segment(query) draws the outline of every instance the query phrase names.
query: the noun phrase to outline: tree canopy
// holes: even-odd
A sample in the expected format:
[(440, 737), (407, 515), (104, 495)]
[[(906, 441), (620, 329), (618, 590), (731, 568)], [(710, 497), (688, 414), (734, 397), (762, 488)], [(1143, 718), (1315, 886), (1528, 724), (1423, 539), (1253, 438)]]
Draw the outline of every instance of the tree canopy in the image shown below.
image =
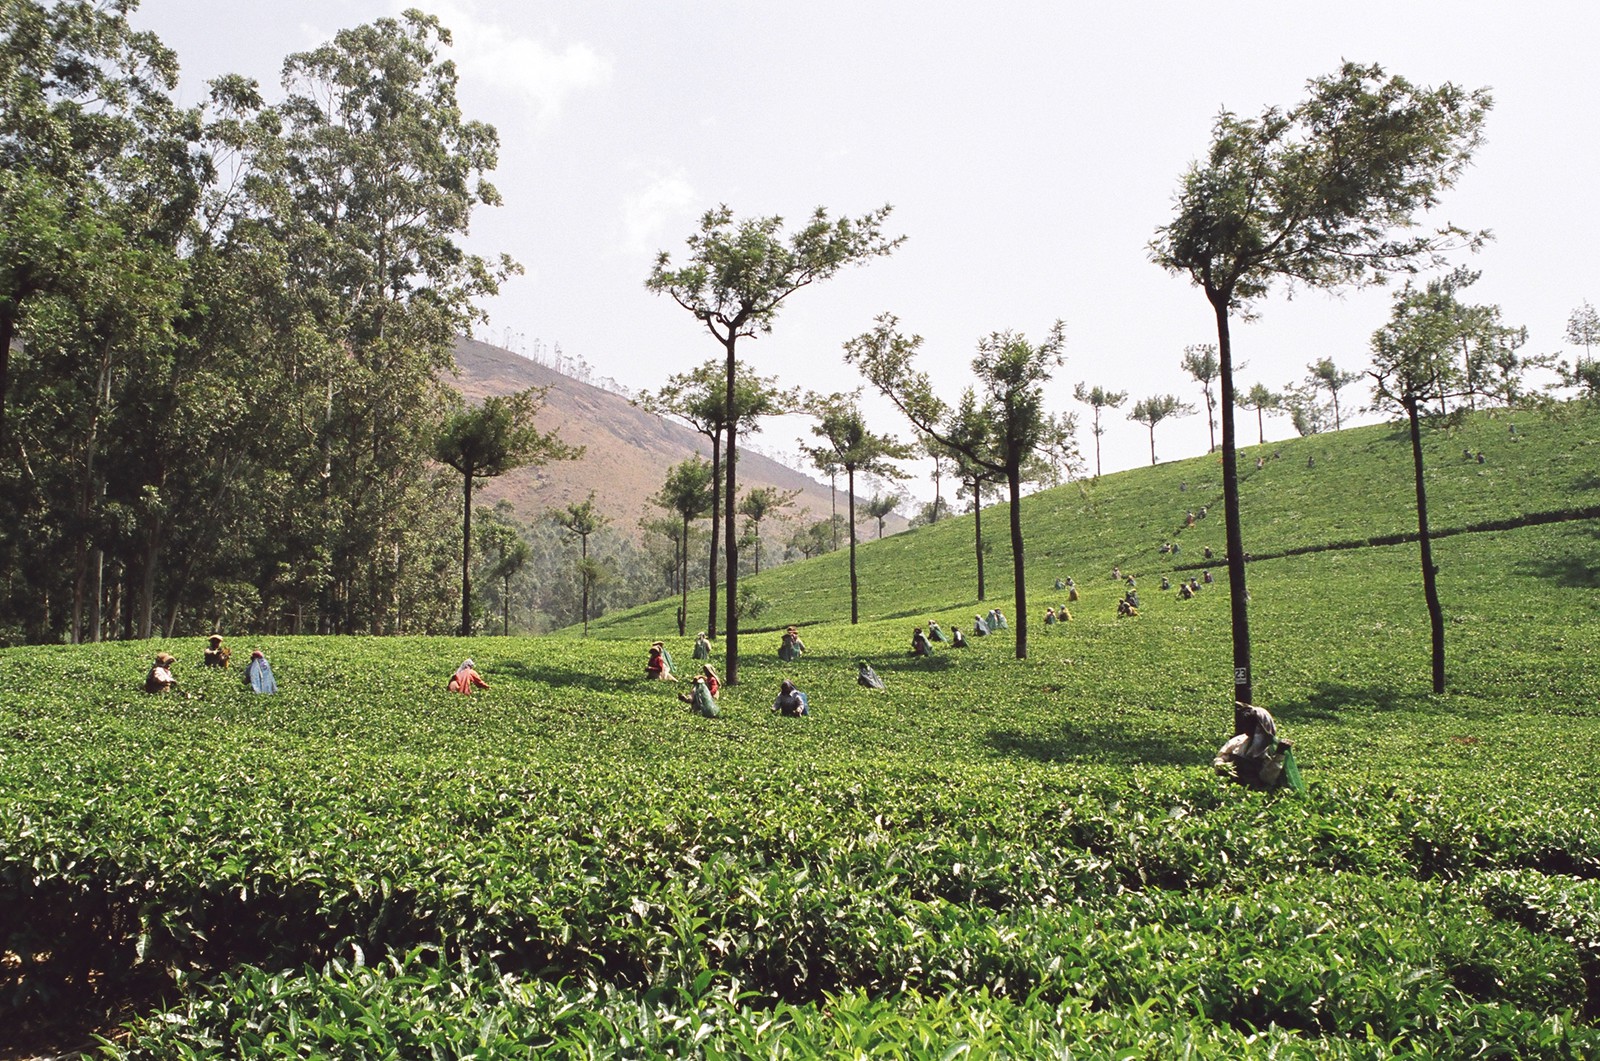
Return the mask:
[(1434, 89), (1419, 87), (1378, 67), (1347, 62), (1334, 74), (1312, 79), (1305, 100), (1287, 110), (1271, 106), (1253, 119), (1224, 110), (1215, 121), (1209, 150), (1181, 178), (1174, 219), (1159, 230), (1150, 247), (1154, 262), (1169, 271), (1189, 276), (1210, 302), (1217, 325), (1223, 435), (1223, 484), (1233, 645), (1233, 700), (1251, 702), (1252, 680), (1243, 537), (1240, 529), (1230, 314), (1237, 310), (1247, 315), (1275, 282), (1323, 288), (1358, 285), (1442, 262), (1447, 251), (1476, 246), (1488, 237), (1447, 224), (1430, 232), (1418, 232), (1417, 214), (1432, 208), (1463, 173), (1480, 142), (1491, 99), (1487, 90), (1468, 91), (1448, 82)]

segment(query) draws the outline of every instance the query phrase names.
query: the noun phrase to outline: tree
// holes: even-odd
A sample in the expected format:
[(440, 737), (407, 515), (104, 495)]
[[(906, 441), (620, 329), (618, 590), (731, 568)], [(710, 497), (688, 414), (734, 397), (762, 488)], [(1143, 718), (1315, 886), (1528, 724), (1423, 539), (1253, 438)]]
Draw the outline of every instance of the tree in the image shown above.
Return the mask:
[(477, 302), (517, 268), (506, 256), (490, 262), (459, 246), (476, 207), (501, 201), (487, 175), (497, 165), (498, 137), (491, 125), (465, 119), (456, 95), (457, 67), (441, 55), (451, 38), (438, 19), (414, 10), (337, 33), (331, 42), (284, 60), (283, 163), (276, 175), (280, 222), (291, 244), (285, 286), (306, 292), (317, 327), (337, 356), (324, 370), (328, 397), (320, 430), (326, 454), (314, 504), (326, 511), (326, 538), (311, 547), (329, 556), (324, 605), (338, 630), (379, 629), (397, 576), (390, 560), (423, 502), (417, 489), (442, 402), (442, 375), (451, 370), (454, 338), (483, 316)]
[(1074, 393), (1076, 400), (1090, 405), (1093, 409), (1093, 417), (1091, 431), (1095, 439), (1096, 457), (1096, 479), (1101, 475), (1101, 460), (1100, 439), (1104, 432), (1101, 422), (1102, 409), (1119, 407), (1128, 397), (1128, 392), (1114, 392), (1098, 386), (1089, 388), (1085, 382), (1079, 382), (1076, 387)]
[(677, 617), (679, 636), (685, 636), (687, 627), (688, 567), (689, 531), (691, 523), (710, 512), (717, 494), (712, 466), (697, 455), (670, 468), (659, 491), (651, 499), (652, 503), (673, 513), (681, 520), (681, 533), (677, 535), (678, 552), (676, 577), (682, 597)]
[[(1057, 320), (1041, 343), (1031, 343), (1022, 334), (1004, 330), (982, 338), (970, 367), (983, 397), (967, 400), (954, 412), (935, 395), (928, 376), (913, 366), (922, 337), (900, 335), (893, 314), (880, 314), (875, 329), (846, 342), (846, 360), (859, 368), (865, 378), (899, 408), (917, 430), (992, 473), (1004, 476), (1008, 485), (1016, 620), (1016, 659), (1026, 659), (1028, 627), (1024, 545), (1020, 510), (1021, 482), (1032, 475), (1054, 475), (1054, 462), (1045, 456), (1073, 449), (1074, 418), (1048, 415), (1043, 408), (1043, 387), (1064, 360), (1064, 323)], [(964, 434), (968, 430), (982, 433), (977, 438)]]
[(790, 506), (800, 493), (799, 489), (787, 491), (768, 486), (749, 490), (739, 504), (739, 512), (747, 520), (747, 526), (751, 532), (755, 551), (755, 572), (759, 573), (761, 569), (761, 526), (764, 520)]
[(868, 501), (865, 507), (865, 514), (877, 522), (877, 538), (882, 539), (885, 519), (903, 502), (904, 496), (898, 491), (892, 491), (884, 493), (876, 493)]
[(1321, 288), (1357, 285), (1442, 260), (1445, 251), (1484, 239), (1450, 226), (1426, 235), (1412, 235), (1415, 214), (1436, 204), (1442, 191), (1455, 184), (1476, 149), (1491, 101), (1487, 91), (1467, 92), (1449, 82), (1430, 90), (1384, 74), (1380, 67), (1345, 63), (1337, 74), (1311, 80), (1307, 99), (1286, 112), (1273, 106), (1252, 120), (1224, 111), (1217, 117), (1207, 158), (1192, 165), (1181, 182), (1174, 221), (1160, 229), (1150, 248), (1155, 262), (1169, 271), (1188, 275), (1205, 293), (1217, 324), (1223, 431), (1223, 484), (1233, 648), (1233, 699), (1249, 703), (1252, 696), (1251, 655), (1233, 412), (1235, 404), (1230, 318), (1267, 294), (1274, 279)]
[(1318, 401), (1318, 389), (1304, 381), (1287, 383), (1279, 397), (1281, 407), (1290, 417), (1292, 426), (1300, 437), (1307, 437), (1326, 430), (1328, 413), (1332, 410)]
[(489, 578), (500, 582), (499, 588), (502, 619), (502, 636), (508, 636), (512, 579), (526, 566), (532, 556), (532, 548), (511, 519), (509, 502), (502, 501), (489, 511), (489, 517), (481, 525), (478, 533), (480, 552), (494, 558), (486, 573)]
[(913, 528), (928, 526), (949, 518), (952, 514), (950, 503), (942, 498), (937, 497), (933, 500), (925, 503), (918, 508), (916, 513), (909, 521), (908, 525)]
[(812, 427), (813, 434), (823, 440), (820, 446), (804, 448), (814, 461), (832, 460), (845, 472), (847, 478), (849, 565), (852, 625), (859, 623), (856, 553), (857, 541), (854, 481), (858, 472), (890, 478), (903, 478), (905, 474), (889, 462), (909, 459), (914, 455), (911, 449), (891, 436), (875, 434), (868, 429), (862, 416), (855, 395), (834, 394), (817, 400), (814, 410), (819, 422)]
[(1249, 390), (1237, 399), (1239, 405), (1243, 408), (1256, 411), (1258, 415), (1258, 444), (1264, 444), (1264, 424), (1263, 417), (1264, 411), (1280, 409), (1283, 398), (1257, 382)]
[(1320, 387), (1328, 391), (1334, 416), (1334, 430), (1342, 430), (1338, 395), (1344, 387), (1360, 378), (1360, 373), (1340, 371), (1331, 358), (1323, 358), (1307, 365), (1308, 373), (1307, 382), (1312, 390)]
[(548, 388), (533, 388), (508, 396), (490, 396), (479, 406), (456, 413), (447, 419), (435, 441), (432, 457), (463, 475), (462, 602), (460, 636), (470, 636), (472, 631), (470, 562), (472, 535), (472, 495), (475, 482), (499, 476), (519, 467), (543, 464), (553, 460), (577, 459), (584, 449), (563, 444), (554, 432), (540, 433), (533, 422), (544, 403)]
[[(656, 414), (677, 416), (710, 439), (712, 447), (711, 474), (712, 491), (708, 586), (708, 636), (717, 637), (719, 524), (722, 510), (723, 456), (722, 441), (729, 421), (724, 367), (713, 359), (687, 373), (672, 375), (657, 392), (643, 392), (634, 403)], [(737, 372), (733, 404), (739, 432), (756, 432), (762, 418), (796, 411), (801, 403), (797, 388), (781, 389), (775, 377), (758, 377), (742, 365)]]
[[(846, 267), (888, 254), (904, 240), (885, 236), (881, 228), (891, 209), (888, 205), (858, 218), (830, 220), (825, 209), (818, 207), (804, 226), (785, 240), (781, 216), (751, 218), (736, 222), (731, 210), (724, 205), (703, 215), (699, 231), (687, 239), (687, 263), (674, 269), (669, 253), (661, 252), (646, 283), (648, 290), (669, 296), (704, 325), (725, 351), (725, 408), (736, 408), (737, 341), (770, 332), (781, 305), (795, 292), (830, 277)], [(737, 683), (738, 633), (735, 522), (738, 421), (731, 417), (726, 425), (727, 457), (724, 515), (728, 554), (725, 682), (730, 685)]]
[(1592, 359), (1594, 346), (1600, 345), (1600, 313), (1586, 300), (1573, 311), (1568, 320), (1565, 336), (1566, 342), (1584, 347), (1585, 359)]
[(1429, 531), (1420, 425), (1429, 402), (1443, 400), (1462, 375), (1451, 359), (1461, 320), (1453, 283), (1436, 281), (1419, 291), (1408, 282), (1396, 296), (1390, 322), (1372, 335), (1374, 367), (1370, 374), (1375, 383), (1375, 408), (1399, 409), (1407, 419), (1410, 439), (1424, 592), (1430, 623), (1432, 655), (1432, 689), (1436, 695), (1445, 691), (1444, 622)]
[(588, 634), (589, 607), (592, 590), (605, 574), (603, 566), (589, 557), (588, 538), (610, 523), (610, 519), (600, 512), (594, 504), (595, 493), (591, 492), (584, 502), (569, 505), (564, 509), (551, 510), (551, 519), (561, 528), (580, 541), (580, 559), (577, 569), (582, 584), (581, 611), (584, 636)]
[(1211, 387), (1218, 375), (1219, 369), (1216, 354), (1216, 347), (1212, 344), (1193, 344), (1185, 347), (1181, 367), (1202, 386), (1210, 435), (1210, 452), (1216, 452), (1216, 435), (1215, 400)]
[(1191, 415), (1195, 410), (1193, 405), (1181, 401), (1175, 396), (1169, 394), (1153, 396), (1136, 401), (1127, 419), (1146, 425), (1149, 432), (1152, 467), (1157, 463), (1154, 434), (1157, 425), (1167, 419), (1177, 416)]

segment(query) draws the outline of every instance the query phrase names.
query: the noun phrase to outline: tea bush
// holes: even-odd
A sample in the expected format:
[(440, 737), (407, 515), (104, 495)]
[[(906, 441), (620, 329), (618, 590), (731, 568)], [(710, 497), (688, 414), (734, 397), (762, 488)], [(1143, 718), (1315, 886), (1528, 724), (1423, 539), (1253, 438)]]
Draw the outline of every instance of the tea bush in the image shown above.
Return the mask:
[[(906, 617), (807, 628), (807, 657), (784, 665), (758, 636), (716, 720), (690, 716), (669, 684), (642, 680), (644, 639), (262, 639), (284, 692), (255, 697), (233, 675), (200, 668), (198, 642), (18, 648), (0, 652), (0, 1026), (21, 1042), (43, 1013), (99, 1013), (107, 1056), (1288, 1057), (1593, 1057), (1600, 1049), (1600, 823), (1596, 810), (1600, 536), (1592, 520), (1445, 537), (1438, 547), (1449, 624), (1449, 693), (1428, 695), (1426, 630), (1413, 546), (1313, 552), (1257, 562), (1250, 570), (1261, 697), (1296, 743), (1308, 793), (1258, 793), (1216, 779), (1208, 760), (1230, 730), (1226, 596), (1219, 584), (1186, 603), (1141, 581), (1142, 615), (1118, 621), (1110, 579), (1077, 571), (1085, 598), (1068, 624), (1035, 627), (1031, 659), (1013, 661), (1005, 632), (923, 661), (909, 657)], [(1193, 469), (1168, 467), (1092, 488), (1149, 501)], [(151, 653), (177, 654), (177, 694), (138, 692)], [(958, 623), (973, 605), (917, 603), (904, 570), (895, 579), (906, 612)], [(443, 680), (470, 653), (492, 688), (469, 698), (445, 692)], [(783, 676), (808, 691), (814, 715), (783, 719), (768, 709)], [(1297, 529), (1363, 530), (1297, 500)], [(1317, 471), (1377, 458), (1319, 449)], [(854, 683), (862, 657), (886, 679), (881, 692)], [(668, 639), (682, 669), (690, 642)]]

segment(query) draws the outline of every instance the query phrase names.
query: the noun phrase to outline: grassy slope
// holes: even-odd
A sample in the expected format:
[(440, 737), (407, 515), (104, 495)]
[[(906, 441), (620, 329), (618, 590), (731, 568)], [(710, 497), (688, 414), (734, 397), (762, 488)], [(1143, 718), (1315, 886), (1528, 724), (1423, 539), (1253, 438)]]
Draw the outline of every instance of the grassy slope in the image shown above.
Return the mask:
[[(48, 955), (75, 932), (105, 939), (97, 961), (109, 978), (193, 962), (204, 981), (242, 961), (303, 971), (272, 982), (244, 966), (215, 992), (174, 995), (170, 1017), (141, 1027), (135, 1049), (157, 1057), (250, 1027), (274, 1030), (280, 1047), (419, 1056), (430, 1043), (500, 1055), (852, 1056), (891, 1042), (908, 1055), (1037, 1056), (1066, 1044), (1098, 1056), (1434, 1055), (1593, 1056), (1600, 977), (1600, 832), (1591, 780), (1599, 775), (1600, 529), (1594, 521), (1452, 537), (1438, 544), (1449, 635), (1451, 692), (1427, 696), (1426, 625), (1413, 546), (1322, 552), (1252, 566), (1263, 698), (1295, 741), (1311, 790), (1305, 799), (1267, 797), (1213, 781), (1207, 761), (1226, 732), (1227, 597), (1218, 584), (1188, 603), (1155, 589), (1159, 544), (1204, 494), (1208, 461), (1191, 461), (1030, 498), (1060, 537), (1042, 535), (1036, 586), (1071, 571), (1088, 591), (1072, 625), (1037, 629), (1032, 659), (1011, 661), (1006, 634), (922, 663), (904, 657), (905, 618), (813, 626), (800, 664), (752, 655), (714, 723), (687, 717), (664, 686), (642, 683), (637, 639), (283, 639), (265, 644), (286, 692), (267, 700), (197, 666), (198, 643), (27, 648), (0, 654), (0, 907), (5, 949)], [(1371, 429), (1293, 444), (1248, 486), (1259, 548), (1407, 529), (1409, 492), (1373, 466), (1404, 446)], [(1504, 421), (1477, 421), (1437, 445), (1436, 526), (1589, 503), (1596, 485), (1592, 422), (1530, 424), (1521, 444), (1489, 450)], [(868, 613), (970, 618), (961, 521), (864, 549), (884, 592)], [(510, 980), (403, 956), (408, 948), (439, 939), (468, 954), (495, 954)], [(135, 691), (151, 651), (175, 652), (189, 697), (146, 698)], [(1118, 622), (1106, 570), (1115, 562), (1140, 573), (1144, 615)], [(782, 676), (799, 679), (817, 709), (810, 720), (777, 719), (765, 709)], [(468, 701), (442, 692), (443, 675), (470, 652), (494, 688)], [(788, 603), (836, 557), (763, 575), (763, 594)], [(45, 973), (12, 979), (0, 961), (4, 996), (36, 1010)], [(853, 684), (853, 660), (870, 657), (891, 688), (875, 694)], [(1185, 562), (1221, 524), (1216, 512), (1180, 539)], [(102, 908), (139, 911), (119, 928), (87, 924)], [(353, 946), (397, 964), (352, 968)], [(1490, 452), (1490, 464), (1459, 464), (1462, 444)]]
[[(1040, 492), (1023, 500), (1031, 597), (1040, 613), (1059, 596), (1052, 588), (1056, 577), (1071, 574), (1084, 586), (1102, 588), (1082, 609), (1113, 606), (1109, 574), (1114, 564), (1139, 576), (1142, 593), (1175, 567), (1200, 564), (1204, 546), (1223, 553), (1220, 467), (1214, 454)], [(1416, 530), (1409, 444), (1395, 428), (1381, 425), (1250, 448), (1241, 454), (1241, 496), (1246, 548), (1256, 555)], [(1458, 428), (1433, 432), (1424, 437), (1432, 527), (1437, 531), (1542, 512), (1600, 505), (1600, 435), (1594, 410), (1565, 406), (1553, 417), (1531, 414), (1475, 416)], [(932, 610), (970, 620), (977, 604), (972, 516), (965, 516), (858, 548), (862, 616), (922, 618)], [(741, 579), (770, 604), (751, 626), (757, 630), (780, 629), (788, 623), (836, 622), (849, 616), (847, 550)], [(987, 603), (1005, 608), (1013, 593), (1005, 504), (985, 511)], [(608, 615), (590, 624), (594, 636), (663, 636), (674, 624), (674, 600)], [(1185, 530), (1184, 513), (1207, 505), (1211, 516)], [(705, 592), (690, 595), (690, 617), (705, 614)], [(1462, 460), (1463, 447), (1486, 453), (1485, 465)], [(1166, 540), (1181, 544), (1175, 559), (1157, 551)], [(1254, 467), (1257, 455), (1268, 458), (1264, 470)]]

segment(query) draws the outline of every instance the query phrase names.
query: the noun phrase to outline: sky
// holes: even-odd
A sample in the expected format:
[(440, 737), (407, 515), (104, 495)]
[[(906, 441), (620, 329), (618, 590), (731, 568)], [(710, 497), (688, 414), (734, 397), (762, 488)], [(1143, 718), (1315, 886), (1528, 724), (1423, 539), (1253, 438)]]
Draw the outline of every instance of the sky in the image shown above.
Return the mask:
[[(1057, 318), (1066, 322), (1066, 362), (1047, 387), (1049, 409), (1080, 412), (1079, 442), (1094, 467), (1088, 410), (1071, 399), (1077, 381), (1130, 393), (1123, 410), (1107, 410), (1101, 455), (1106, 472), (1150, 463), (1149, 434), (1125, 415), (1135, 399), (1171, 392), (1203, 409), (1199, 386), (1178, 367), (1185, 346), (1216, 341), (1211, 308), (1197, 287), (1151, 264), (1148, 243), (1170, 218), (1181, 175), (1206, 149), (1219, 110), (1248, 116), (1303, 99), (1307, 81), (1348, 61), (1374, 62), (1423, 86), (1448, 81), (1494, 93), (1484, 147), (1429, 221), (1493, 231), (1493, 242), (1460, 262), (1483, 272), (1469, 299), (1500, 304), (1506, 322), (1529, 328), (1528, 352), (1566, 353), (1565, 322), (1584, 300), (1600, 304), (1600, 63), (1600, 5), (1578, 0), (1522, 5), (1493, 0), (1348, 0), (1337, 5), (1286, 0), (1108, 3), (997, 0), (985, 5), (927, 0), (704, 0), (274, 0), (144, 0), (133, 19), (178, 52), (185, 102), (200, 102), (208, 79), (226, 72), (250, 75), (276, 100), (283, 57), (327, 42), (337, 31), (419, 6), (451, 28), (463, 113), (499, 130), (498, 207), (479, 209), (464, 244), (481, 255), (510, 254), (526, 270), (483, 306), (489, 317), (475, 337), (526, 352), (583, 359), (596, 376), (647, 389), (722, 353), (689, 313), (643, 286), (658, 251), (679, 258), (702, 213), (724, 203), (739, 217), (778, 215), (799, 223), (817, 206), (851, 217), (892, 203), (888, 230), (907, 239), (897, 251), (794, 295), (768, 335), (740, 343), (741, 355), (760, 372), (820, 392), (862, 386), (840, 349), (887, 310), (923, 339), (922, 366), (952, 401), (971, 380), (970, 363), (980, 337), (1005, 329), (1041, 339)], [(1283, 387), (1324, 356), (1351, 372), (1367, 367), (1369, 336), (1387, 319), (1392, 287), (1335, 293), (1274, 290), (1253, 322), (1233, 327), (1237, 386)], [(1196, 456), (1209, 448), (1204, 414), (1162, 423), (1154, 441), (1161, 461)], [(807, 422), (785, 417), (751, 441), (769, 455), (794, 455)], [(873, 428), (909, 436), (908, 426), (880, 397), (863, 401)], [(1268, 440), (1294, 435), (1286, 417), (1268, 417)], [(924, 467), (905, 487), (931, 498)], [(1241, 441), (1254, 439), (1254, 414), (1241, 412)]]

